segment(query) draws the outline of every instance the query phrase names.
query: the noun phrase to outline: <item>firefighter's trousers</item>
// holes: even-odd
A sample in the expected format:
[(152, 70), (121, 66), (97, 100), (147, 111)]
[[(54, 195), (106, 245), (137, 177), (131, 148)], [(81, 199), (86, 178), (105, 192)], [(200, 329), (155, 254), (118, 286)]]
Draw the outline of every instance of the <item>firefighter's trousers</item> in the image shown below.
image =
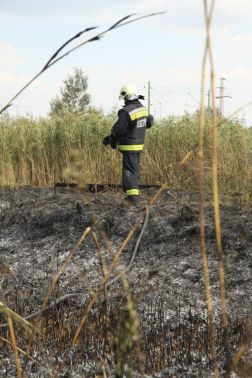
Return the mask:
[(123, 187), (124, 195), (126, 200), (132, 203), (132, 205), (138, 205), (140, 199), (139, 196), (139, 178), (140, 158), (140, 154), (142, 153), (135, 153), (123, 152), (123, 158), (122, 162), (123, 168), (122, 173)]

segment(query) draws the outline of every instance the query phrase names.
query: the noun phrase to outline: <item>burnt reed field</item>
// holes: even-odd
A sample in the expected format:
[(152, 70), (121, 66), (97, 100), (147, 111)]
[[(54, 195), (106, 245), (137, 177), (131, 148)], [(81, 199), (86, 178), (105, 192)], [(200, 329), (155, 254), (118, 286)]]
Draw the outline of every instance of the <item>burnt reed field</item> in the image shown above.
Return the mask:
[[(172, 192), (165, 190), (150, 210), (149, 219), (134, 262), (127, 276), (133, 303), (138, 315), (142, 369), (145, 377), (213, 377), (210, 351), (206, 296), (199, 240), (199, 219), (198, 192), (179, 190)], [(155, 188), (141, 191), (141, 205), (133, 210), (120, 207), (123, 196), (116, 192), (87, 194), (67, 189), (39, 188), (24, 186), (14, 189), (2, 188), (0, 192), (0, 231), (1, 239), (0, 262), (0, 275), (2, 292), (7, 305), (23, 317), (39, 310), (54, 277), (87, 227), (92, 227), (99, 241), (104, 261), (108, 267), (112, 259), (90, 213), (89, 203), (113, 247), (113, 251), (117, 252), (132, 227), (140, 216), (149, 200), (156, 192)], [(95, 241), (89, 233), (77, 250), (61, 276), (49, 299), (49, 306), (56, 299), (69, 294), (75, 295), (44, 311), (39, 323), (40, 334), (35, 334), (30, 354), (25, 377), (47, 377), (58, 369), (90, 302), (102, 279), (102, 271)], [(126, 377), (140, 377), (140, 370), (137, 347), (132, 334), (132, 322), (127, 305), (124, 286), (120, 280), (107, 290), (107, 321), (105, 317), (105, 300), (103, 290), (94, 305), (61, 371), (60, 377), (114, 377), (121, 372)], [(224, 195), (220, 199), (223, 204), (220, 208), (229, 330), (230, 359), (234, 357), (247, 334), (250, 324), (252, 283), (251, 279), (252, 263), (251, 250), (252, 232), (252, 210), (246, 198), (246, 206), (242, 204), (240, 196), (236, 194), (232, 197)], [(220, 377), (224, 377), (226, 364), (221, 316), (218, 262), (214, 229), (214, 216), (211, 193), (205, 193), (205, 229), (214, 321), (218, 368)], [(17, 377), (15, 361), (11, 345), (0, 339), (1, 377)], [(232, 377), (249, 377), (252, 366), (249, 347)], [(123, 251), (120, 259), (123, 266), (127, 265), (141, 228), (142, 222)], [(18, 348), (26, 350), (28, 335), (21, 326), (14, 322)], [(11, 340), (8, 328), (0, 328), (0, 337)], [(25, 358), (20, 352), (21, 366)], [(7, 320), (1, 315), (1, 324)], [(113, 270), (110, 277), (114, 277), (117, 273)]]

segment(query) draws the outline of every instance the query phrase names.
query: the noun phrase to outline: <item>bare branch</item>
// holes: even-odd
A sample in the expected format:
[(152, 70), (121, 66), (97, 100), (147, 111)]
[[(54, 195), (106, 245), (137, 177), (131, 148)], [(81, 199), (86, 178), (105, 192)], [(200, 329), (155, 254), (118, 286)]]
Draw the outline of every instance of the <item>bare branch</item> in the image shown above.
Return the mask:
[(53, 55), (46, 64), (43, 69), (44, 70), (48, 67), (50, 63), (59, 53), (65, 46), (75, 39), (79, 37), (84, 33), (86, 32), (94, 29), (98, 27), (89, 27), (91, 28), (86, 28), (86, 29), (78, 33), (73, 37), (63, 44)]
[(136, 14), (132, 14), (130, 15), (129, 15), (123, 18), (110, 27), (109, 30), (110, 30), (116, 27), (125, 20), (134, 15)]
[(108, 32), (121, 26), (123, 26), (129, 23), (137, 21), (141, 19), (165, 13), (166, 12), (157, 12), (159, 13), (154, 13), (136, 18), (132, 20), (122, 23), (121, 22), (128, 19), (128, 18), (132, 16), (132, 14), (125, 17), (120, 20), (114, 24), (109, 28), (93, 37), (85, 41), (71, 49), (67, 52), (56, 59), (55, 58), (64, 47), (73, 40), (77, 38), (85, 32), (95, 29), (97, 27), (91, 27), (84, 30), (78, 33), (73, 37), (63, 44), (53, 55), (39, 73), (32, 78), (6, 105), (0, 110), (0, 114), (10, 106), (14, 99), (16, 99), (31, 83), (50, 67), (57, 62), (66, 56), (70, 53), (86, 43), (95, 41), (99, 40), (101, 36)]

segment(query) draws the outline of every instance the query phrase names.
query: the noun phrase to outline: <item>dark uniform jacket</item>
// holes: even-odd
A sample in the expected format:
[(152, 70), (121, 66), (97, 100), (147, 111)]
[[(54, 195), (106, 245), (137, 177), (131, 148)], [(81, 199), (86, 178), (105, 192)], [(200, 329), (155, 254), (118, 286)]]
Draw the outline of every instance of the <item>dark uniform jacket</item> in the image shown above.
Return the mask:
[(153, 126), (153, 116), (148, 113), (147, 109), (143, 106), (139, 100), (135, 100), (133, 101), (126, 101), (124, 107), (118, 111), (118, 119), (112, 128), (111, 133), (117, 137), (118, 149), (122, 152), (141, 152), (143, 149), (145, 137), (146, 128), (149, 128)]

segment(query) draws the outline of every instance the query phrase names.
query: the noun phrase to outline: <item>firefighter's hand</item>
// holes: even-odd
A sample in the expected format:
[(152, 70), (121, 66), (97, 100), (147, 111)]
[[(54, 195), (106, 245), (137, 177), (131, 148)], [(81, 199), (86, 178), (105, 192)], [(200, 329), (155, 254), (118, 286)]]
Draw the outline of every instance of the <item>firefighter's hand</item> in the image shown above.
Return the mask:
[(106, 146), (110, 144), (110, 135), (106, 136), (103, 140), (103, 145)]
[(115, 137), (115, 136), (111, 134), (110, 137), (110, 146), (112, 149), (116, 149), (117, 147), (117, 137)]

